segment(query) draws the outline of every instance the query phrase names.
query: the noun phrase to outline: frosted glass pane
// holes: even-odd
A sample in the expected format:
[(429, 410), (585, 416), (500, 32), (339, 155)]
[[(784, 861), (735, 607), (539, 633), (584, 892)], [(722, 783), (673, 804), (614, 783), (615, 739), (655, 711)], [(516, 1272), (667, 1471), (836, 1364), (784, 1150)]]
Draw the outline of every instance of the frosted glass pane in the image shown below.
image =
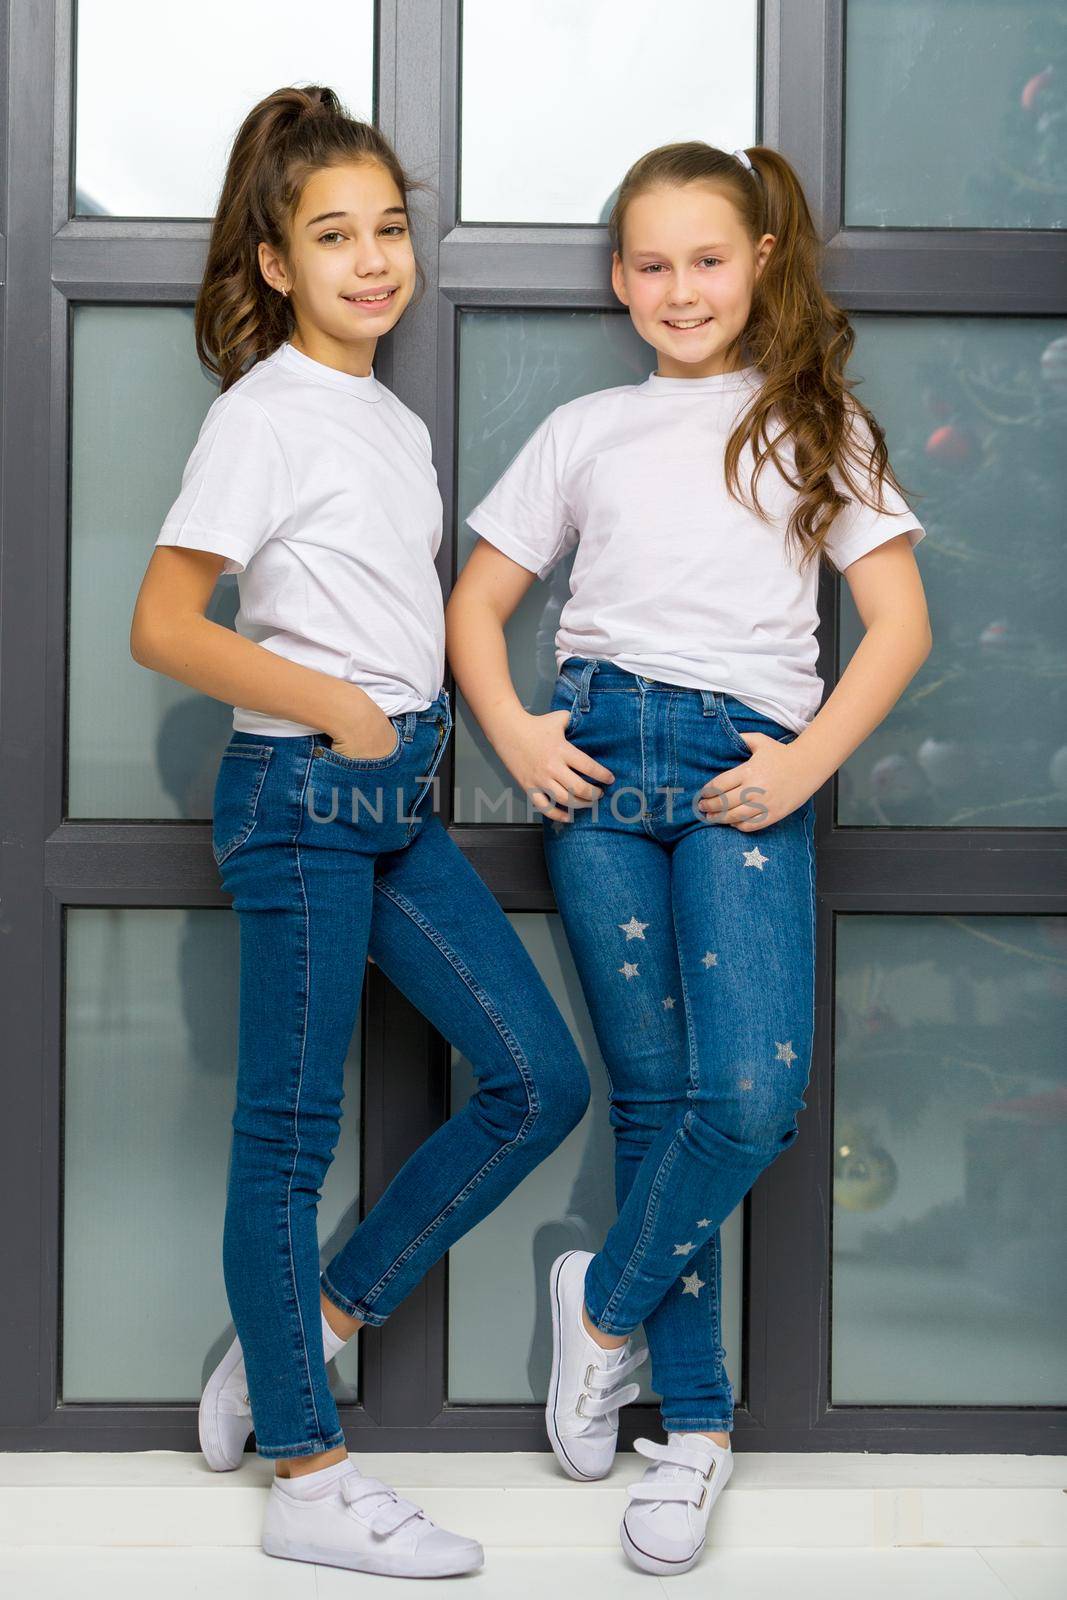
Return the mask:
[[(560, 921), (555, 914), (517, 913), (510, 917), (574, 1036), (590, 1074), (593, 1100), (582, 1122), (492, 1215), (457, 1243), (449, 1252), (449, 1399), (454, 1402), (546, 1402), (552, 1343), (548, 1275), (553, 1260), (567, 1248), (597, 1251), (615, 1219), (613, 1150), (604, 1066)], [(743, 1206), (739, 1206), (722, 1226), (722, 1334), (728, 1372), (736, 1397), (742, 1394), (741, 1299)], [(453, 1050), (452, 1109), (465, 1105), (475, 1085), (469, 1061)], [(634, 1376), (642, 1376), (642, 1400), (653, 1399), (647, 1362)]]
[[(600, 388), (643, 381), (656, 365), (655, 353), (636, 333), (628, 314), (579, 312), (471, 313), (461, 316), (459, 377), (457, 569), (465, 563), (477, 539), (464, 520), (547, 414), (557, 405)], [(574, 553), (561, 559), (546, 581), (535, 580), (507, 624), (511, 671), (520, 700), (532, 712), (547, 711), (556, 676), (554, 645), (560, 612), (568, 597)], [(539, 818), (492, 750), (458, 691), (456, 697), (454, 818), (457, 823), (518, 824)]]
[(334, 89), (355, 117), (373, 121), (374, 0), (324, 0), (297, 8), (285, 0), (184, 0), (180, 6), (145, 6), (142, 0), (77, 0), (75, 215), (100, 214), (128, 217), (213, 217), (229, 150), (238, 127), (254, 104), (278, 87), (324, 83)]
[[(864, 378), (859, 393), (886, 428), (891, 460), (928, 535), (916, 552), (929, 607), (935, 646), (892, 711), (839, 771), (838, 823), (859, 826), (1061, 827), (1067, 824), (1067, 554), (1063, 517), (1067, 488), (1067, 323), (1049, 318), (919, 317), (857, 316), (857, 348), (848, 371)], [(841, 579), (841, 670), (862, 639), (862, 626), (845, 579)]]
[[(130, 654), (129, 635), (136, 597), (160, 527), (179, 490), (183, 468), (218, 386), (206, 378), (195, 356), (192, 308), (85, 305), (75, 307), (72, 340), (68, 770), (68, 815), (85, 818), (210, 818), (219, 758), (232, 730), (232, 707), (135, 663)], [(219, 579), (207, 612), (211, 620), (231, 627), (238, 605), (236, 576)]]
[[(66, 1038), (63, 1141), (62, 1400), (79, 1401), (197, 1402), (204, 1381), (234, 1337), (222, 1272), (222, 1237), (237, 1071), (238, 918), (226, 910), (74, 908), (66, 923)], [(319, 1202), (319, 1233), (323, 1266), (359, 1221), (360, 1063), (358, 1026), (345, 1065), (342, 1133)], [(357, 1340), (352, 1340), (327, 1371), (338, 1400), (357, 1398)]]
[(1067, 48), (1061, 0), (848, 0), (846, 20), (845, 221), (850, 226), (1047, 229), (1067, 226), (1067, 119), (1063, 113)]
[(832, 1339), (832, 1400), (835, 1405), (1063, 1405), (1067, 1400), (1067, 1287), (1063, 1246), (1067, 1217), (1067, 917), (849, 915), (837, 916)]
[(496, 0), (463, 0), (461, 213), (464, 220), (582, 223), (605, 222), (625, 170), (649, 148), (695, 138), (728, 149), (756, 143), (758, 73), (756, 0), (733, 0), (729, 7), (695, 0), (674, 7), (668, 21), (652, 7), (631, 5), (621, 13), (618, 0), (540, 0), (534, 5)]

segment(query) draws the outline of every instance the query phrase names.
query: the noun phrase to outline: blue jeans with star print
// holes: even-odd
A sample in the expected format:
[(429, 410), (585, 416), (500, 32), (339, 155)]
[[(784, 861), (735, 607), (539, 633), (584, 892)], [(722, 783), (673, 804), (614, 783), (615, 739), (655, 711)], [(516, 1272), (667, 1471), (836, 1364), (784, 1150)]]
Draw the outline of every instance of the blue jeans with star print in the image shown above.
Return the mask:
[(740, 700), (717, 691), (683, 688), (630, 673), (600, 658), (570, 657), (561, 666), (550, 709), (570, 711), (566, 738), (615, 774), (595, 805), (575, 806), (568, 821), (542, 820), (548, 872), (608, 1074), (618, 1217), (587, 1271), (586, 1304), (592, 1323), (608, 1334), (625, 1335), (643, 1323), (667, 1431), (731, 1431), (734, 1400), (721, 1339), (721, 1227), (765, 1168), (795, 1142), (810, 1070), (814, 1020), (815, 874), (813, 799), (772, 825), (747, 832), (705, 818), (695, 807), (697, 791), (753, 754), (740, 735), (757, 731), (789, 744), (798, 734)]

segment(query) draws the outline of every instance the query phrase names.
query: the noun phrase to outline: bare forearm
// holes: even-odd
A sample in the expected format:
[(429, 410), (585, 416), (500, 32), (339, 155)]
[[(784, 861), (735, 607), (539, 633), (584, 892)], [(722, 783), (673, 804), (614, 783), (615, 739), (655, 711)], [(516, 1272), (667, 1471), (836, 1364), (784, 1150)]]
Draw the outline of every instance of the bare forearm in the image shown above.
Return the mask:
[(830, 696), (810, 724), (790, 748), (809, 761), (820, 785), (840, 768), (889, 713), (930, 652), (931, 640), (926, 623), (903, 623), (888, 618), (871, 624)]
[(492, 607), (474, 598), (453, 596), (446, 613), (446, 634), (448, 657), (457, 684), (482, 729), (498, 754), (502, 755), (513, 729), (528, 715), (516, 693), (510, 673), (504, 629)]
[(194, 615), (148, 638), (134, 641), (135, 659), (142, 665), (184, 683), (209, 696), (230, 704), (335, 733), (346, 714), (351, 718), (352, 696), (362, 697), (369, 709), (375, 703), (356, 685), (282, 657), (226, 627)]

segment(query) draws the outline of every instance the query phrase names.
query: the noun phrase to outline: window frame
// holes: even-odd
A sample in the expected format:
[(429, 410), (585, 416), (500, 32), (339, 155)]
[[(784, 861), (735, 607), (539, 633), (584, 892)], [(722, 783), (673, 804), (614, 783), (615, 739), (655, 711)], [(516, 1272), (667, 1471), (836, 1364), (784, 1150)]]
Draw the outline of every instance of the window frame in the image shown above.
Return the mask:
[[(226, 907), (211, 856), (209, 823), (64, 820), (71, 306), (80, 302), (192, 304), (210, 231), (207, 220), (72, 218), (74, 0), (39, 0), (7, 10), (0, 59), (8, 140), (0, 142), (4, 426), (0, 552), (0, 859), (6, 956), (0, 974), (0, 1036), (6, 1044), (0, 1140), (8, 1213), (21, 1224), (0, 1234), (0, 1274), (13, 1293), (0, 1328), (0, 1449), (197, 1449), (196, 1404), (63, 1404), (57, 1392), (61, 1337), (64, 919), (67, 906)], [(817, 794), (818, 936), (815, 1053), (801, 1141), (761, 1178), (745, 1203), (745, 1375), (734, 1435), (742, 1449), (965, 1451), (1037, 1452), (1052, 1449), (1064, 1408), (831, 1406), (829, 1396), (834, 946), (837, 917), (852, 912), (1066, 914), (1063, 829), (965, 830), (836, 827), (833, 779)], [(426, 293), (382, 348), (375, 370), (429, 425), (446, 510), (437, 567), (446, 593), (454, 580), (458, 330), (460, 313), (482, 309), (617, 309), (608, 277), (603, 226), (463, 224), (457, 219), (461, 0), (377, 0), (376, 119), (411, 172), (438, 184), (439, 207), (416, 195), (416, 244), (427, 273)], [(841, 226), (845, 0), (763, 0), (759, 22), (760, 139), (787, 152), (802, 178), (826, 250), (826, 288), (849, 312), (1062, 316), (1067, 310), (1063, 236), (1050, 231), (856, 229)], [(548, 1449), (539, 1404), (451, 1405), (447, 1399), (447, 1262), (440, 1263), (383, 1328), (362, 1334), (360, 1403), (340, 1408), (350, 1444), (362, 1449)], [(406, 1155), (448, 1114), (449, 1047), (371, 965), (362, 1010), (364, 1077), (363, 1206), (372, 1205)], [(553, 910), (537, 826), (452, 826), (452, 835), (507, 910)], [(839, 582), (820, 579), (819, 671), (830, 691), (836, 679)], [(622, 1413), (621, 1443), (659, 1427), (656, 1409), (639, 1405)], [(453, 779), (450, 745), (440, 783), (447, 796)]]

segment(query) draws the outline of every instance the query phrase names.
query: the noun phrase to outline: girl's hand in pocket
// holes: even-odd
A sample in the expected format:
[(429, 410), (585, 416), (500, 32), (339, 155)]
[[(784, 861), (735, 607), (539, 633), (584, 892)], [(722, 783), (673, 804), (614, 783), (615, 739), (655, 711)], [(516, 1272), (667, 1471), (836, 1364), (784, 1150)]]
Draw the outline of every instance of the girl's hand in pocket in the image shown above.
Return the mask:
[(497, 750), (508, 770), (538, 811), (552, 820), (571, 821), (570, 811), (578, 806), (590, 804), (603, 793), (596, 783), (611, 784), (615, 774), (567, 740), (565, 734), (570, 715), (565, 709), (537, 715), (523, 711), (509, 727)]
[(349, 759), (367, 760), (380, 758), (391, 754), (397, 744), (397, 731), (393, 723), (370, 696), (354, 685), (349, 685), (354, 693), (348, 696), (341, 716), (335, 724), (325, 730), (331, 734), (333, 752)]

